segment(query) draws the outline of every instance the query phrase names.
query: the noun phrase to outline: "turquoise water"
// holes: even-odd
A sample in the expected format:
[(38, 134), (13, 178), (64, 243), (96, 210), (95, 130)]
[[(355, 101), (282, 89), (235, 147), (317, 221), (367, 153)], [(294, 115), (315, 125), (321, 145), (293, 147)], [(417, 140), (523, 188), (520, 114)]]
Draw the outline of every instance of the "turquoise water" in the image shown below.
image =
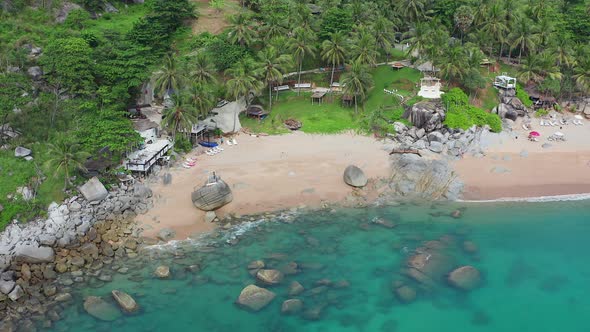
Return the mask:
[[(248, 225), (250, 229), (239, 237), (239, 242), (233, 246), (225, 243), (229, 235), (219, 235), (206, 246), (186, 242), (171, 248), (151, 251), (140, 259), (125, 261), (123, 265), (132, 268), (127, 275), (114, 275), (114, 281), (102, 287), (81, 289), (75, 292), (76, 304), (67, 310), (64, 320), (55, 325), (56, 330), (83, 331), (91, 330), (106, 331), (491, 331), (590, 331), (590, 266), (588, 256), (590, 249), (590, 202), (464, 204), (463, 216), (456, 220), (448, 215), (460, 205), (404, 205), (392, 207), (298, 214), (290, 224), (280, 221)], [(470, 263), (483, 273), (483, 286), (470, 292), (459, 291), (450, 287), (442, 278), (429, 287), (422, 287), (405, 276), (406, 260), (427, 241), (441, 240), (444, 245), (440, 252), (453, 261), (453, 267)], [(233, 304), (242, 288), (255, 281), (246, 268), (249, 262), (262, 258), (269, 266), (279, 268), (292, 261), (299, 264), (301, 273), (286, 276), (281, 285), (268, 288), (278, 295), (266, 308), (256, 313), (246, 311)], [(141, 313), (111, 322), (100, 322), (84, 313), (81, 302), (84, 295), (99, 295), (110, 300), (110, 291), (115, 288), (131, 293), (142, 307)], [(296, 279), (308, 290), (297, 298), (304, 300), (304, 309), (322, 307), (319, 320), (309, 321), (300, 315), (286, 316), (281, 314), (281, 302), (287, 298), (288, 284)], [(400, 303), (392, 292), (392, 281), (402, 281), (418, 290), (417, 300), (408, 304)], [(309, 293), (315, 282), (327, 278), (335, 282), (345, 280), (351, 285), (345, 288), (330, 287), (314, 296)], [(169, 280), (156, 280), (151, 273), (160, 264), (170, 265), (174, 277)], [(397, 224), (393, 229), (370, 223), (376, 216)], [(462, 244), (467, 239), (478, 246), (477, 253), (465, 253)], [(201, 272), (189, 272), (186, 267), (195, 264), (201, 265)]]

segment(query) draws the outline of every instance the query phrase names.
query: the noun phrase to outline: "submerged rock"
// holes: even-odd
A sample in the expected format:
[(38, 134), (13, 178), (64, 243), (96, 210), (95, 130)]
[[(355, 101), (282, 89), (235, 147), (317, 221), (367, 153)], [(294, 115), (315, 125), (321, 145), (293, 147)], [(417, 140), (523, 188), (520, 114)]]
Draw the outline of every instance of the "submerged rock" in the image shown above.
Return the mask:
[(305, 289), (299, 282), (295, 281), (294, 281), (289, 285), (289, 289), (288, 294), (291, 296), (295, 296), (300, 294), (304, 292), (305, 290)]
[(351, 186), (356, 187), (362, 187), (366, 185), (368, 181), (367, 177), (362, 170), (358, 167), (353, 165), (349, 165), (345, 170), (343, 175), (343, 179), (345, 183)]
[(284, 314), (294, 314), (300, 311), (303, 307), (303, 302), (299, 299), (288, 299), (283, 302), (281, 308), (281, 312)]
[(271, 285), (275, 285), (280, 283), (283, 279), (283, 273), (277, 270), (267, 269), (262, 269), (257, 272), (256, 277), (258, 280), (266, 284)]
[(100, 320), (107, 321), (113, 321), (121, 317), (120, 311), (113, 305), (108, 303), (99, 297), (90, 296), (85, 299), (83, 306), (86, 312), (92, 316)]
[(170, 277), (170, 270), (168, 266), (166, 266), (162, 265), (157, 267), (154, 273), (157, 277), (161, 279), (165, 279)]
[(128, 294), (124, 292), (118, 290), (114, 290), (111, 292), (113, 297), (117, 302), (123, 311), (127, 313), (132, 313), (136, 312), (139, 308), (139, 307), (134, 299)]
[(457, 288), (464, 290), (471, 290), (479, 286), (481, 279), (481, 275), (479, 271), (475, 267), (467, 265), (469, 266), (463, 266), (456, 269), (451, 272), (448, 277), (448, 280), (451, 285)]
[(395, 289), (395, 294), (398, 299), (402, 302), (407, 303), (413, 302), (416, 298), (416, 292), (414, 289), (407, 285), (403, 285)]
[(254, 311), (258, 311), (265, 307), (274, 299), (276, 295), (272, 292), (266, 289), (259, 287), (255, 285), (247, 285), (241, 292), (236, 302), (239, 305), (246, 308)]

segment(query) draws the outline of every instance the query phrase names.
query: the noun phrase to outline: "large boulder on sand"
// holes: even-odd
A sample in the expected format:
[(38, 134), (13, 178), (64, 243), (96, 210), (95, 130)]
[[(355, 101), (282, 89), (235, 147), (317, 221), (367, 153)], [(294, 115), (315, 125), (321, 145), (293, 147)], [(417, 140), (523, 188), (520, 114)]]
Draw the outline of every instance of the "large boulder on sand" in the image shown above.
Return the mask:
[(353, 165), (349, 165), (345, 170), (343, 176), (344, 182), (351, 186), (356, 187), (362, 187), (366, 185), (368, 181), (367, 177), (364, 173), (359, 167)]
[(407, 118), (413, 125), (419, 129), (423, 129), (428, 132), (443, 128), (442, 124), (446, 118), (446, 114), (444, 109), (440, 103), (429, 101), (422, 101), (415, 104), (404, 113), (404, 118)]
[(117, 302), (123, 311), (127, 313), (132, 313), (136, 312), (139, 308), (139, 307), (134, 299), (128, 294), (124, 292), (118, 290), (114, 290), (111, 292), (113, 297)]
[(208, 184), (192, 192), (191, 199), (195, 207), (204, 211), (210, 211), (215, 210), (229, 203), (233, 200), (233, 197), (231, 189), (227, 183), (220, 179), (217, 179), (216, 183)]
[(451, 272), (448, 277), (448, 280), (451, 285), (457, 288), (464, 290), (471, 290), (479, 286), (481, 279), (481, 274), (475, 267), (467, 265), (469, 266), (463, 266), (456, 269)]
[(267, 305), (274, 299), (276, 295), (272, 292), (266, 289), (253, 285), (247, 285), (241, 292), (236, 302), (239, 305), (245, 308), (255, 311), (259, 311)]
[(113, 321), (121, 317), (120, 311), (113, 305), (105, 301), (99, 297), (90, 296), (85, 299), (83, 306), (86, 312), (92, 316), (100, 320), (105, 321)]
[(258, 280), (266, 284), (271, 285), (275, 285), (280, 283), (283, 279), (283, 273), (277, 270), (269, 269), (262, 269), (257, 272), (256, 277)]
[(85, 184), (78, 188), (86, 200), (90, 202), (95, 201), (100, 201), (107, 197), (108, 193), (106, 189), (102, 183), (101, 183), (97, 177), (93, 177), (85, 183)]

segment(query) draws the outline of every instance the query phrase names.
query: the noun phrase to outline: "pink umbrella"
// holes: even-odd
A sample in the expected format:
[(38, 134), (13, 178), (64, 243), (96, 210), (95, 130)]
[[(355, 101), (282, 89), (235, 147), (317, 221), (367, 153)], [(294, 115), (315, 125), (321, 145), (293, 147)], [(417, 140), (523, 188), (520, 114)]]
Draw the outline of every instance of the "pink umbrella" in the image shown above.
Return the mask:
[(531, 131), (529, 134), (529, 136), (534, 137), (539, 137), (541, 136), (539, 132), (535, 131)]

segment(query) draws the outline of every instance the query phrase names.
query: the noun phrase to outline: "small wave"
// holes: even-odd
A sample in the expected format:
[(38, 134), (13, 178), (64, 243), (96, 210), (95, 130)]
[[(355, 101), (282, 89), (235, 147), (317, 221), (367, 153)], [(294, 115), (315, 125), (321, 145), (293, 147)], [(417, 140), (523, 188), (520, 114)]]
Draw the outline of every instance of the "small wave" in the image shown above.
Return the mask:
[(565, 201), (573, 201), (590, 200), (590, 193), (583, 193), (581, 194), (552, 195), (548, 196), (528, 197), (511, 197), (503, 198), (488, 200), (457, 200), (457, 202), (468, 203), (483, 203), (506, 202), (542, 202)]
[[(156, 250), (164, 250), (168, 251), (184, 247), (189, 247), (194, 248), (205, 247), (222, 243), (230, 243), (240, 237), (257, 228), (262, 224), (276, 222), (289, 222), (293, 220), (298, 212), (283, 212), (271, 219), (264, 217), (254, 220), (241, 222), (228, 229), (222, 229), (200, 234), (197, 238), (189, 238), (182, 240), (172, 240), (165, 243), (148, 246), (145, 249)], [(212, 237), (217, 232), (221, 232), (221, 237)]]

